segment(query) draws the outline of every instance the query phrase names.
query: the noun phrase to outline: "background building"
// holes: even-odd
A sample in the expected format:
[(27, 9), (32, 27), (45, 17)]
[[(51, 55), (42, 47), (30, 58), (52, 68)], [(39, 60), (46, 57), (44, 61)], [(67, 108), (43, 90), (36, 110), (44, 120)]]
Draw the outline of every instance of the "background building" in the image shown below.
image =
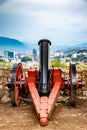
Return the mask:
[(9, 52), (9, 59), (15, 59), (15, 52)]
[(5, 59), (9, 59), (9, 51), (4, 51), (4, 55)]
[(33, 49), (33, 59), (36, 60), (37, 58), (37, 50), (35, 49)]
[(4, 55), (5, 59), (9, 59), (10, 60), (15, 59), (15, 52), (5, 51), (4, 50)]

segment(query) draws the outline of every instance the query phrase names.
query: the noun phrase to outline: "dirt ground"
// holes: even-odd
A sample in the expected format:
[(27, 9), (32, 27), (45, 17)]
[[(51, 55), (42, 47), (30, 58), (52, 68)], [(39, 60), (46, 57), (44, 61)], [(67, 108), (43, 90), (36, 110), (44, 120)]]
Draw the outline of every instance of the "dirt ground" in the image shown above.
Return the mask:
[(0, 130), (87, 130), (87, 100), (82, 99), (78, 99), (77, 102), (77, 104), (75, 108), (69, 107), (71, 106), (66, 106), (62, 104), (56, 104), (56, 105), (48, 125), (43, 127), (39, 125), (39, 121), (34, 110), (32, 103), (30, 104), (22, 103), (19, 107), (15, 107), (15, 108), (11, 106), (11, 103), (3, 104), (0, 103)]

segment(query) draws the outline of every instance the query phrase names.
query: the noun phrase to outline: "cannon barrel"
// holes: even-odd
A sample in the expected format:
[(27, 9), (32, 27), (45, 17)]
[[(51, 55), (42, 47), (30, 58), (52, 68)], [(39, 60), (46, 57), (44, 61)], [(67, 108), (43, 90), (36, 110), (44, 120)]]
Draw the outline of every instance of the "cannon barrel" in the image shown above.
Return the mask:
[(49, 70), (49, 49), (51, 48), (49, 48), (51, 44), (52, 43), (48, 40), (46, 39), (42, 39), (44, 40), (40, 40), (38, 43), (39, 47), (39, 53), (40, 51), (39, 58), (39, 68), (40, 76), (39, 74), (40, 78), (39, 87), (39, 92), (40, 96), (48, 96), (50, 92), (50, 82), (49, 75), (50, 77)]

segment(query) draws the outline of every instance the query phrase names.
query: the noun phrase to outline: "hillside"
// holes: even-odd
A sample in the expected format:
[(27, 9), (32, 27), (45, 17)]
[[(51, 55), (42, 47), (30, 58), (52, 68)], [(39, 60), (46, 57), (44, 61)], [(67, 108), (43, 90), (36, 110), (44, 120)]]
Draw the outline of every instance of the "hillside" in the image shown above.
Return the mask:
[(69, 55), (70, 54), (82, 52), (87, 52), (87, 46), (80, 46), (82, 47), (76, 46), (78, 47), (74, 46), (76, 47), (67, 48), (63, 50), (62, 50), (64, 54)]
[[(34, 44), (30, 43), (27, 43), (27, 44), (18, 40), (5, 37), (0, 37), (0, 51), (4, 51), (7, 50), (11, 51), (24, 52), (32, 51), (34, 49), (38, 50), (39, 48), (38, 43), (32, 43)], [(66, 54), (66, 55), (74, 53), (84, 49), (84, 48), (87, 49), (87, 43), (84, 43), (73, 46), (67, 45), (65, 45), (53, 44), (53, 42), (50, 48), (51, 51), (57, 51), (57, 50), (65, 52), (63, 53)]]
[(86, 47), (87, 49), (87, 43), (83, 43), (75, 46), (78, 47), (84, 47), (85, 48)]
[(7, 50), (12, 51), (23, 52), (28, 51), (28, 47), (23, 43), (15, 39), (8, 38), (4, 37), (0, 37), (0, 51), (4, 51)]

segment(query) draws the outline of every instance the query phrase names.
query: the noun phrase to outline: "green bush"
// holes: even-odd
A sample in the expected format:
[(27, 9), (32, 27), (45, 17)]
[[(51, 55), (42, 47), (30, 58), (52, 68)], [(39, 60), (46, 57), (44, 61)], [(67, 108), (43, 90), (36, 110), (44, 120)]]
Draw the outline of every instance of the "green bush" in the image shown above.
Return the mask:
[(60, 61), (59, 59), (53, 59), (52, 61), (51, 59), (50, 66), (51, 67), (63, 68), (67, 68), (68, 66)]

